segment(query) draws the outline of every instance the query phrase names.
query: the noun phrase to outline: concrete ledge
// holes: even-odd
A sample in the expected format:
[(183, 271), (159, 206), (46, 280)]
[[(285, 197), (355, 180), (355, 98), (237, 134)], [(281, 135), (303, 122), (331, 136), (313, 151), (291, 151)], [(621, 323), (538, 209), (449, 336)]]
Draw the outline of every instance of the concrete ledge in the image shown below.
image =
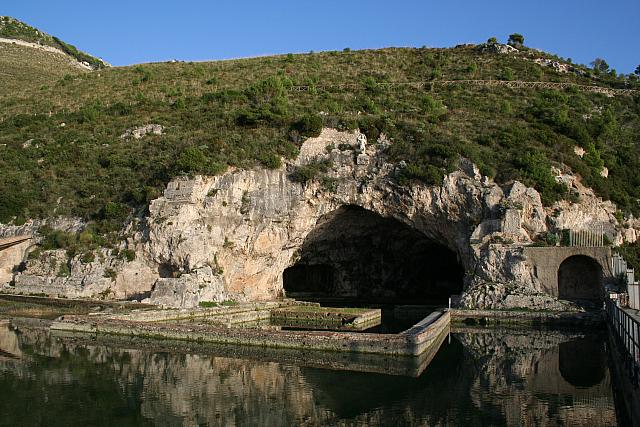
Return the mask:
[(377, 325), (381, 324), (381, 309), (362, 309), (340, 308), (313, 306), (296, 306), (283, 307), (271, 310), (271, 319), (277, 322), (278, 325), (289, 327), (311, 327), (315, 329), (352, 330), (364, 330)]
[[(297, 303), (292, 300), (286, 300), (282, 301), (240, 304), (235, 306), (225, 306), (209, 308), (179, 309), (150, 310), (144, 311), (135, 311), (130, 313), (115, 315), (107, 315), (108, 319), (135, 322), (161, 322), (185, 320), (196, 319), (206, 319), (227, 316), (254, 311), (266, 311), (267, 313), (276, 308), (290, 306)], [(241, 322), (231, 322), (235, 324)]]
[(70, 317), (64, 320), (52, 322), (51, 330), (78, 332), (93, 334), (106, 334), (136, 337), (194, 341), (200, 343), (210, 343), (296, 349), (308, 349), (339, 352), (348, 352), (377, 354), (395, 356), (417, 356), (427, 351), (449, 329), (450, 316), (448, 312), (432, 314), (409, 330), (399, 334), (382, 334), (347, 332), (311, 331), (276, 331), (265, 329), (235, 328), (226, 328), (214, 325), (192, 325), (183, 323), (169, 324), (135, 322), (118, 319), (98, 319), (86, 317)]
[(444, 330), (449, 331), (451, 319), (451, 315), (449, 311), (443, 312), (434, 312), (408, 330), (401, 333), (406, 337), (408, 346), (412, 351), (412, 355), (418, 355), (426, 351)]
[(429, 349), (417, 357), (391, 357), (384, 355), (364, 353), (330, 352), (306, 349), (273, 348), (242, 345), (231, 345), (189, 342), (167, 339), (160, 340), (151, 338), (109, 335), (91, 335), (66, 331), (52, 331), (52, 335), (59, 339), (70, 341), (71, 343), (91, 346), (104, 345), (116, 348), (142, 350), (153, 352), (192, 353), (217, 357), (228, 357), (265, 362), (274, 362), (314, 368), (372, 373), (412, 377), (419, 377), (429, 365), (439, 350), (441, 345), (447, 337), (447, 333), (442, 333)]
[(604, 318), (601, 311), (575, 312), (533, 311), (519, 310), (472, 310), (450, 309), (451, 323), (465, 323), (494, 324), (498, 323), (530, 325), (568, 325), (572, 326), (587, 325), (604, 325)]

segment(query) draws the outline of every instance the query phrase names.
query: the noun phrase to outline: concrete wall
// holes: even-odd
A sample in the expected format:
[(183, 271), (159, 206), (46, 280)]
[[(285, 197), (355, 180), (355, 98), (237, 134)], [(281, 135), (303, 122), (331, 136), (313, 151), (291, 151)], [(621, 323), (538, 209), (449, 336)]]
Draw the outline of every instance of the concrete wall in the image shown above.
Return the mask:
[(612, 280), (611, 261), (611, 249), (607, 247), (525, 247), (524, 254), (527, 263), (533, 271), (534, 275), (539, 281), (540, 290), (549, 294), (555, 297), (559, 297), (558, 280), (558, 270), (563, 262), (572, 256), (581, 255), (591, 258), (601, 266), (604, 282)]
[(0, 251), (0, 285), (11, 282), (13, 278), (13, 269), (24, 261), (27, 251), (33, 244), (30, 239), (28, 240), (9, 247)]

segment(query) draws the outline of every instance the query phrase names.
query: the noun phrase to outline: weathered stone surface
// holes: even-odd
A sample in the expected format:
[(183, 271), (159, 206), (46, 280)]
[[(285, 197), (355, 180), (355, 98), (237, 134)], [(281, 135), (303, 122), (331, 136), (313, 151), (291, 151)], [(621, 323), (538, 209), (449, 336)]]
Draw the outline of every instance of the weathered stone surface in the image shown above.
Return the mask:
[(493, 43), (488, 43), (480, 45), (482, 51), (487, 52), (502, 54), (509, 54), (518, 53), (519, 51), (518, 49), (512, 46), (507, 44)]
[(623, 233), (623, 238), (625, 242), (634, 243), (640, 238), (640, 219), (632, 217), (626, 221)]
[[(216, 177), (178, 177), (169, 183), (162, 198), (152, 201), (146, 223), (125, 245), (136, 250), (136, 262), (127, 263), (104, 252), (87, 266), (76, 259), (70, 260), (71, 276), (65, 279), (41, 263), (29, 262), (25, 271), (15, 275), (16, 285), (47, 293), (46, 287), (68, 296), (144, 297), (154, 286), (150, 301), (168, 305), (194, 305), (203, 300), (219, 301), (233, 299), (240, 301), (273, 299), (283, 295), (282, 273), (293, 264), (305, 240), (325, 215), (343, 206), (358, 206), (386, 218), (397, 220), (456, 253), (465, 272), (467, 295), (481, 295), (485, 286), (495, 284), (521, 290), (518, 294), (530, 299), (528, 292), (541, 292), (541, 285), (522, 255), (523, 248), (547, 234), (567, 228), (581, 230), (602, 227), (614, 244), (637, 239), (640, 223), (632, 218), (620, 227), (615, 216), (615, 205), (598, 198), (573, 175), (556, 170), (557, 179), (565, 183), (580, 197), (577, 203), (562, 201), (544, 208), (537, 192), (518, 182), (502, 187), (480, 174), (476, 166), (462, 158), (459, 170), (446, 175), (441, 186), (431, 188), (418, 182), (404, 188), (396, 184), (395, 173), (407, 163), (390, 164), (383, 152), (389, 143), (384, 136), (377, 142), (364, 142), (362, 134), (325, 129), (319, 137), (309, 139), (302, 145), (298, 158), (276, 170), (233, 170)], [(288, 178), (293, 168), (320, 160), (330, 160), (332, 165), (326, 176), (336, 182), (335, 191), (327, 191), (320, 182), (296, 183)], [(506, 297), (512, 293), (484, 297), (480, 306), (512, 305)], [(9, 227), (0, 227), (0, 235), (17, 232)], [(475, 297), (467, 296), (464, 304), (472, 305)], [(551, 306), (546, 302), (534, 302), (534, 306)]]
[(120, 137), (122, 139), (131, 138), (136, 139), (140, 139), (148, 134), (159, 135), (163, 135), (164, 126), (157, 124), (148, 124), (146, 125), (126, 130)]
[(610, 201), (604, 201), (595, 195), (594, 191), (582, 185), (578, 178), (572, 174), (562, 172), (556, 169), (556, 178), (567, 185), (580, 199), (577, 203), (563, 200), (556, 203), (549, 218), (550, 225), (557, 230), (570, 229), (575, 231), (590, 230), (597, 230), (601, 227), (610, 240), (616, 245), (623, 243), (625, 233), (621, 229), (615, 216), (616, 210), (615, 204)]
[(7, 249), (0, 251), (0, 285), (2, 284), (11, 282), (15, 273), (15, 270), (19, 269), (25, 259), (27, 251), (33, 244), (31, 241), (25, 241)]
[(558, 61), (554, 61), (550, 59), (546, 58), (537, 58), (532, 61), (544, 67), (549, 67), (560, 73), (575, 72), (579, 70), (570, 64), (563, 63)]
[[(395, 166), (388, 163), (377, 145), (368, 145), (369, 164), (360, 164), (351, 150), (342, 151), (336, 147), (358, 147), (360, 135), (325, 130), (320, 137), (306, 141), (295, 164), (300, 165), (316, 160), (331, 159), (333, 163), (329, 176), (338, 180), (338, 189), (333, 193), (324, 192), (317, 183), (297, 184), (287, 180), (287, 166), (277, 170), (234, 171), (214, 178), (177, 179), (169, 185), (164, 197), (153, 202), (150, 211), (150, 254), (158, 264), (170, 264), (176, 269), (195, 270), (216, 260), (223, 271), (221, 278), (227, 292), (238, 300), (267, 299), (282, 295), (282, 271), (293, 264), (295, 254), (322, 216), (344, 205), (357, 205), (387, 218), (393, 218), (410, 226), (457, 253), (467, 273), (467, 287), (485, 283), (515, 284), (536, 293), (540, 287), (521, 255), (521, 244), (528, 244), (549, 230), (551, 209), (543, 207), (538, 192), (517, 182), (505, 191), (491, 181), (483, 178), (472, 164), (462, 161), (460, 170), (446, 176), (442, 186), (432, 189), (416, 183), (408, 188), (397, 187), (392, 179)], [(589, 207), (603, 220), (606, 216), (612, 238), (618, 235), (615, 218), (608, 216), (608, 204), (588, 199)], [(503, 245), (491, 245), (488, 240), (499, 237)], [(582, 209), (567, 203), (562, 209)], [(566, 225), (577, 225), (579, 217)], [(334, 147), (329, 153), (326, 147)]]
[(215, 274), (210, 267), (206, 266), (191, 273), (184, 274), (178, 278), (161, 278), (154, 282), (153, 297), (150, 301), (158, 305), (173, 307), (174, 306), (187, 307), (185, 308), (197, 307), (200, 301), (206, 301), (221, 302), (232, 299), (230, 294), (226, 290), (220, 276)]

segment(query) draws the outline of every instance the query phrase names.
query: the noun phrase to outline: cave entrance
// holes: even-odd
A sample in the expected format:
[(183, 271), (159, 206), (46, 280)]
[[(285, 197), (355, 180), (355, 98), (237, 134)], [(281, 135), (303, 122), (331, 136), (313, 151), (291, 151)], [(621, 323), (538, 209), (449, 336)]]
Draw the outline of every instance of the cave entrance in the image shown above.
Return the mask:
[(603, 294), (602, 280), (603, 274), (600, 264), (595, 260), (587, 256), (579, 255), (568, 257), (561, 265), (558, 270), (558, 295), (559, 299), (596, 301), (601, 299)]
[(458, 294), (462, 292), (464, 271), (456, 254), (444, 245), (429, 238), (419, 231), (397, 220), (383, 217), (375, 213), (356, 206), (344, 206), (320, 218), (316, 227), (308, 236), (302, 246), (299, 261), (283, 272), (283, 285), (287, 296), (304, 300), (324, 301), (332, 299), (361, 304), (444, 304), (452, 294)]

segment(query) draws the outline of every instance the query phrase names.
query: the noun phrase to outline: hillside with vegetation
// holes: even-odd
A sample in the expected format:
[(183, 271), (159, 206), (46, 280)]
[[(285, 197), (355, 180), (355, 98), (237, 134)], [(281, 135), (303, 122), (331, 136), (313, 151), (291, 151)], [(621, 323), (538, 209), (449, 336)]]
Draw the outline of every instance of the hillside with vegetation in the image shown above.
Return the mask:
[(84, 63), (94, 69), (104, 68), (107, 64), (102, 60), (79, 50), (74, 46), (63, 41), (56, 37), (43, 32), (27, 24), (13, 18), (6, 16), (0, 16), (0, 38), (19, 40), (39, 45), (52, 47), (61, 51), (80, 63)]
[[(108, 68), (87, 72), (51, 67), (50, 83), (15, 88), (8, 76), (0, 75), (0, 103), (0, 222), (7, 223), (54, 216), (78, 216), (93, 221), (100, 232), (118, 229), (129, 216), (144, 213), (149, 201), (158, 196), (171, 177), (183, 174), (220, 174), (229, 166), (278, 168), (283, 158), (292, 159), (306, 137), (318, 134), (322, 126), (348, 130), (359, 128), (373, 142), (382, 132), (393, 141), (387, 152), (391, 160), (408, 163), (398, 181), (405, 186), (414, 180), (437, 185), (462, 155), (477, 164), (484, 173), (502, 184), (517, 179), (540, 190), (545, 203), (576, 197), (554, 179), (550, 167), (568, 167), (604, 198), (614, 200), (622, 214), (640, 214), (640, 103), (640, 85), (634, 76), (618, 75), (601, 62), (592, 69), (524, 46), (517, 40), (510, 40), (517, 50), (504, 53), (507, 48), (493, 40), (480, 45), (464, 45), (453, 48), (393, 48), (357, 51), (350, 50), (195, 63), (175, 62)], [(161, 124), (164, 132), (137, 139), (125, 135), (128, 130), (148, 124)], [(502, 84), (475, 84), (474, 81), (567, 83), (556, 87), (512, 87)], [(632, 89), (624, 94), (597, 93), (582, 86), (595, 86), (607, 89)], [(0, 49), (0, 61), (4, 61), (6, 49)], [(314, 179), (312, 173), (300, 179)]]

